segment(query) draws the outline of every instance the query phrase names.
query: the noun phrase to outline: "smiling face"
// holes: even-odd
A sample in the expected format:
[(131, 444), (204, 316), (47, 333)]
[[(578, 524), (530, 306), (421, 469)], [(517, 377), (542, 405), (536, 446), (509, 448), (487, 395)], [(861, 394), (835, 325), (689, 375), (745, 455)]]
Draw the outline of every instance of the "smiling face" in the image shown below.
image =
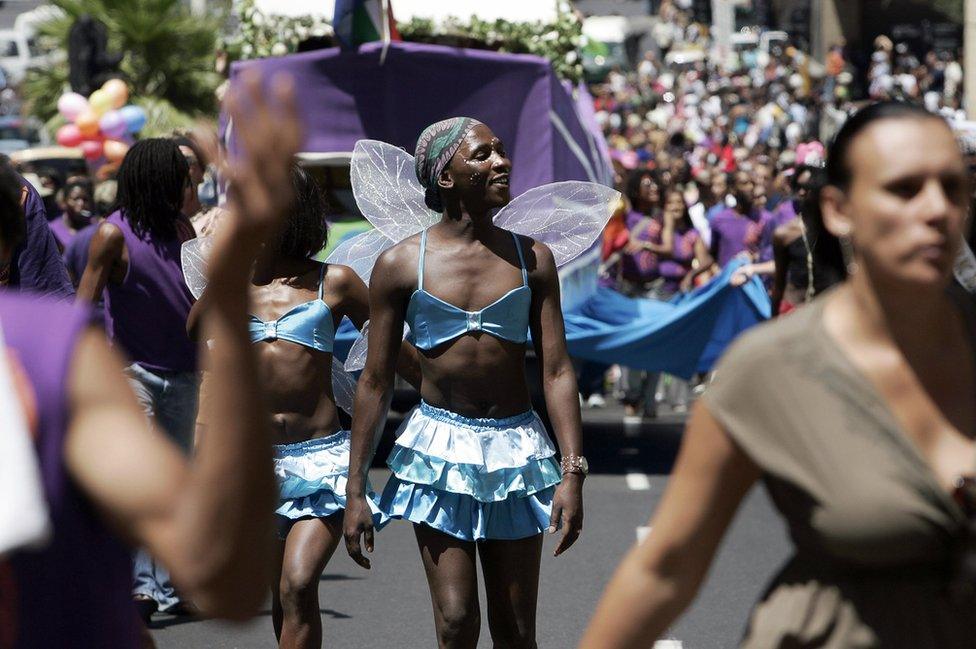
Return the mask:
[(460, 146), (439, 178), (438, 183), (441, 189), (453, 194), (470, 210), (491, 209), (506, 206), (511, 199), (510, 182), (511, 162), (508, 157), (503, 144), (486, 125), (479, 124), (469, 130), (465, 135)]
[(925, 288), (942, 287), (949, 281), (969, 205), (969, 182), (962, 156), (948, 127), (939, 118), (885, 118), (869, 126), (851, 142), (847, 163), (851, 176), (848, 188), (826, 187), (822, 198), (825, 226), (837, 237), (849, 237), (854, 247), (856, 261), (875, 281)]

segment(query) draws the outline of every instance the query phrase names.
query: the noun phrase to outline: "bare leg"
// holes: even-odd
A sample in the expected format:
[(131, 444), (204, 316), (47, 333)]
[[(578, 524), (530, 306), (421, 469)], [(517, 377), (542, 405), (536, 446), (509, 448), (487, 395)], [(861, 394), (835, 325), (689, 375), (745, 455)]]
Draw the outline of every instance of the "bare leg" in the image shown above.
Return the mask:
[(494, 649), (536, 649), (536, 614), (542, 543), (543, 536), (539, 534), (528, 538), (512, 541), (492, 540), (480, 542), (478, 546), (486, 587), (489, 627)]
[(283, 615), (280, 598), (280, 582), (285, 549), (285, 542), (280, 540), (276, 545), (273, 567), (272, 586), (272, 619), (276, 640), (280, 641), (283, 619)]
[(341, 537), (341, 519), (338, 515), (323, 519), (298, 520), (291, 528), (287, 536), (276, 598), (281, 606), (281, 624), (279, 638), (279, 646), (286, 649), (319, 649), (322, 644), (322, 627), (318, 593), (320, 578), (327, 562), (332, 555)]
[(480, 613), (477, 588), (476, 543), (460, 540), (421, 524), (415, 524), (414, 528), (429, 586), (434, 613), (435, 628), (440, 649), (472, 649), (476, 647), (480, 631)]

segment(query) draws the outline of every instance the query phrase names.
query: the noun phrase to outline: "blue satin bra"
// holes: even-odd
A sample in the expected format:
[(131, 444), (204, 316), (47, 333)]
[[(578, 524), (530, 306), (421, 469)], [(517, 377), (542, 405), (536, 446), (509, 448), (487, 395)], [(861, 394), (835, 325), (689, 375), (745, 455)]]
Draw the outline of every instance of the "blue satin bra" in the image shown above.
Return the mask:
[(323, 283), (326, 265), (322, 263), (317, 299), (297, 305), (275, 320), (266, 322), (253, 315), (249, 315), (249, 332), (252, 343), (280, 340), (284, 340), (322, 352), (332, 352), (335, 334), (332, 312), (323, 300)]
[(465, 311), (425, 291), (423, 287), (423, 278), (427, 232), (425, 228), (421, 237), (418, 267), (418, 287), (411, 296), (404, 321), (409, 325), (417, 348), (426, 351), (466, 334), (474, 332), (483, 332), (513, 343), (525, 343), (527, 339), (531, 293), (521, 245), (517, 235), (512, 233), (519, 259), (523, 281), (522, 285), (511, 290), (489, 305), (478, 311)]

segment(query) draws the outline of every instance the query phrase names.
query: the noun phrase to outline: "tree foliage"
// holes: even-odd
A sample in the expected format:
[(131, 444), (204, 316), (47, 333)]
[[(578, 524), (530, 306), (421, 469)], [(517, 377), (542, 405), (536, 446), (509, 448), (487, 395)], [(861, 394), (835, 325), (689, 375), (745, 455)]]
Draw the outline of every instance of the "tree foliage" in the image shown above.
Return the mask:
[(193, 16), (183, 0), (52, 0), (65, 13), (39, 26), (39, 43), (64, 53), (64, 63), (33, 70), (28, 73), (23, 90), (30, 112), (45, 120), (55, 116), (57, 99), (67, 88), (67, 51), (69, 30), (75, 19), (86, 13), (106, 23), (109, 36), (109, 50), (125, 54), (119, 69), (130, 86), (134, 103), (157, 105), (160, 115), (169, 114), (180, 124), (195, 115), (212, 114), (216, 107), (214, 90), (221, 80), (214, 70), (214, 55), (221, 22), (220, 15)]

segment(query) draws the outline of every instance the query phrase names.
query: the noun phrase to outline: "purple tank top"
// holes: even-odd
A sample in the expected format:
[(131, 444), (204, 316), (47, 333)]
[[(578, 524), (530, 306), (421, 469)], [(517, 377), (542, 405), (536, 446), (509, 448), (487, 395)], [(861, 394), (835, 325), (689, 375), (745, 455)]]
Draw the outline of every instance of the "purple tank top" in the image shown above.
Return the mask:
[(132, 360), (150, 371), (177, 372), (196, 371), (196, 344), (188, 338), (186, 324), (193, 298), (183, 279), (180, 256), (182, 243), (189, 237), (176, 236), (169, 239), (158, 239), (149, 235), (138, 235), (118, 211), (108, 217), (107, 222), (117, 226), (123, 233), (129, 259), (127, 274), (121, 284), (108, 283), (105, 292), (106, 320), (110, 337), (125, 350)]
[(38, 421), (35, 440), (45, 494), (54, 528), (50, 543), (41, 550), (15, 552), (5, 564), (0, 560), (0, 647), (11, 645), (19, 649), (102, 647), (138, 648), (138, 623), (131, 601), (131, 564), (129, 551), (108, 529), (66, 472), (63, 457), (67, 420), (66, 376), (79, 334), (90, 321), (89, 310), (42, 298), (2, 291), (0, 295), (0, 314), (6, 346), (25, 373), (36, 400)]

